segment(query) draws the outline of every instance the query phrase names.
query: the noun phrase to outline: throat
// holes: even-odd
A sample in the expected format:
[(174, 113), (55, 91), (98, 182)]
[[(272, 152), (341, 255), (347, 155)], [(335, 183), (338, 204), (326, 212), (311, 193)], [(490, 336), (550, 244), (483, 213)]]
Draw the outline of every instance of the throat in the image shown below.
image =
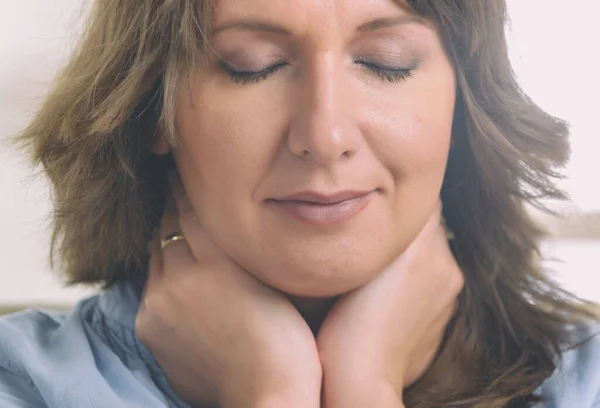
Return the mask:
[(337, 298), (319, 298), (301, 297), (288, 295), (288, 298), (296, 308), (309, 326), (313, 334), (316, 336), (322, 324)]

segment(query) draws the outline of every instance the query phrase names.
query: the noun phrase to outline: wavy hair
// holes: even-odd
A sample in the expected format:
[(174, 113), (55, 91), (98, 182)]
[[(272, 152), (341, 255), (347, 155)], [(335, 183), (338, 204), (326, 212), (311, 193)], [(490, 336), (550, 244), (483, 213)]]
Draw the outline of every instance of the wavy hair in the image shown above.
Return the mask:
[[(538, 400), (533, 391), (554, 372), (567, 339), (569, 325), (596, 317), (582, 302), (560, 288), (544, 274), (539, 262), (539, 243), (545, 234), (528, 216), (526, 204), (541, 206), (540, 198), (565, 198), (552, 182), (568, 158), (568, 128), (564, 122), (545, 113), (525, 95), (517, 83), (509, 61), (505, 33), (507, 16), (505, 0), (406, 0), (410, 9), (435, 23), (456, 71), (458, 93), (448, 167), (442, 190), (445, 219), (456, 236), (451, 247), (467, 279), (457, 315), (448, 327), (444, 344), (429, 371), (405, 392), (404, 401), (408, 408), (460, 407), (491, 408), (532, 406)], [(130, 279), (143, 271), (148, 261), (147, 245), (161, 217), (167, 192), (165, 173), (171, 161), (152, 155), (150, 145), (161, 134), (175, 145), (175, 101), (177, 90), (188, 73), (204, 62), (209, 38), (211, 7), (208, 0), (96, 0), (80, 45), (60, 75), (37, 115), (15, 141), (28, 151), (34, 163), (42, 165), (52, 184), (54, 205), (51, 262), (60, 264), (68, 283), (99, 283), (106, 287)]]

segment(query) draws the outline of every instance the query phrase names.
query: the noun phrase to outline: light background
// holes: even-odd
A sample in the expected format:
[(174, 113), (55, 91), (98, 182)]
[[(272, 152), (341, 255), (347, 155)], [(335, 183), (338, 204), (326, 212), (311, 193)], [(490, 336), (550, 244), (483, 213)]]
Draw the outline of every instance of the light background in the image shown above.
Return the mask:
[[(571, 122), (573, 155), (563, 183), (573, 198), (571, 207), (586, 211), (600, 211), (600, 24), (600, 0), (508, 0), (512, 24), (509, 34), (511, 56), (518, 76), (526, 92), (547, 111)], [(62, 0), (0, 0), (0, 143), (19, 130), (34, 111), (57, 69), (64, 62), (75, 42), (90, 1)], [(47, 185), (42, 177), (32, 178), (35, 172), (14, 152), (0, 144), (0, 305), (33, 303), (40, 304), (69, 304), (91, 291), (83, 288), (63, 289), (55, 274), (50, 273), (47, 261), (49, 236), (47, 227), (50, 208)], [(564, 259), (566, 263), (554, 263), (560, 280), (570, 289), (584, 297), (600, 301), (600, 241), (550, 242), (547, 255)]]

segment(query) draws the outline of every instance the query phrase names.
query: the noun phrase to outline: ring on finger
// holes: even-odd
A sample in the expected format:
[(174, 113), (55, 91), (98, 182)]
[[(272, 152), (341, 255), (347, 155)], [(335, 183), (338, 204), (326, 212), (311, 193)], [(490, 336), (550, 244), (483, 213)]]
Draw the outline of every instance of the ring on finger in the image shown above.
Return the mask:
[(167, 245), (168, 245), (173, 242), (181, 240), (185, 240), (185, 237), (182, 232), (178, 231), (168, 235), (163, 239), (161, 240), (160, 245), (162, 251)]

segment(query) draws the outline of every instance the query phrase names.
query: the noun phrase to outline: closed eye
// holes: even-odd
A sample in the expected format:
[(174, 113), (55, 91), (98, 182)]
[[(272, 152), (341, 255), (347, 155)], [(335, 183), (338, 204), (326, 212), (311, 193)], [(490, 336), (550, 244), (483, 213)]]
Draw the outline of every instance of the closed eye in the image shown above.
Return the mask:
[(249, 70), (236, 70), (224, 61), (220, 61), (221, 68), (227, 73), (234, 82), (243, 85), (261, 82), (261, 80), (266, 80), (269, 76), (286, 67), (288, 63), (284, 61), (275, 64), (260, 70), (253, 71)]
[[(243, 85), (258, 83), (263, 80), (268, 79), (271, 75), (288, 66), (286, 61), (279, 62), (263, 69), (254, 71), (248, 70), (237, 70), (223, 60), (219, 64), (222, 69), (228, 74), (232, 81), (238, 84)], [(374, 73), (382, 80), (394, 83), (398, 83), (406, 80), (410, 78), (414, 75), (414, 71), (420, 63), (418, 62), (408, 67), (391, 67), (380, 64), (361, 58), (358, 58), (353, 61)]]
[(412, 77), (416, 68), (419, 66), (419, 62), (407, 67), (391, 67), (380, 64), (361, 58), (357, 58), (353, 61), (376, 74), (380, 79), (395, 83), (398, 83), (406, 80)]

